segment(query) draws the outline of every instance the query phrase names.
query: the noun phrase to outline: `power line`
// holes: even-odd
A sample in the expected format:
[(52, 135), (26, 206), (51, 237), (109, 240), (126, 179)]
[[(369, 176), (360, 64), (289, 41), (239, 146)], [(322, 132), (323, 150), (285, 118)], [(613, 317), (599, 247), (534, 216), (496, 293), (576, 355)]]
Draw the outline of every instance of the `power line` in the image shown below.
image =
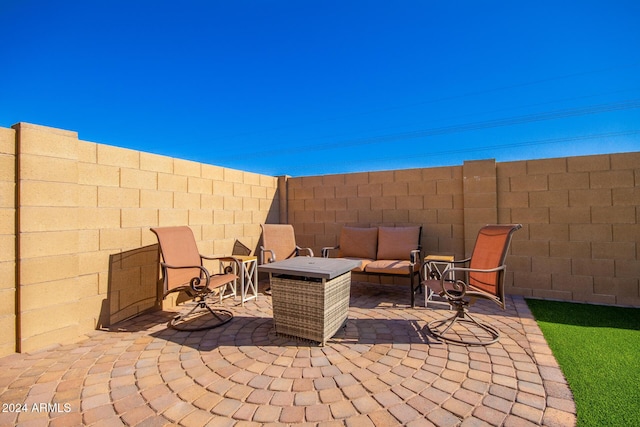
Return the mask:
[[(585, 135), (536, 140), (505, 144), (501, 144), (489, 146), (475, 147), (471, 149), (469, 147), (436, 151), (432, 150), (423, 154), (411, 153), (411, 159), (438, 157), (443, 156), (480, 151), (503, 150), (523, 147), (562, 143), (607, 138), (636, 135), (640, 135), (640, 130), (631, 130), (627, 131), (613, 132)], [(334, 158), (325, 162), (309, 163), (302, 165), (289, 165), (287, 170), (292, 170), (322, 166), (336, 163)], [(403, 160), (407, 160), (407, 154), (394, 156), (386, 156), (375, 159), (377, 160), (392, 161)], [(349, 161), (349, 166), (359, 162), (357, 158)], [(371, 162), (371, 159), (367, 159), (362, 162)]]
[(281, 155), (286, 149), (286, 153), (293, 153), (328, 150), (347, 147), (351, 147), (418, 138), (422, 138), (464, 132), (543, 121), (602, 113), (640, 108), (640, 100), (631, 100), (617, 103), (610, 103), (578, 108), (553, 111), (479, 122), (414, 131), (390, 134), (381, 136), (347, 140), (336, 142), (302, 146), (284, 149), (265, 150), (260, 152), (247, 153), (243, 157), (265, 157)]

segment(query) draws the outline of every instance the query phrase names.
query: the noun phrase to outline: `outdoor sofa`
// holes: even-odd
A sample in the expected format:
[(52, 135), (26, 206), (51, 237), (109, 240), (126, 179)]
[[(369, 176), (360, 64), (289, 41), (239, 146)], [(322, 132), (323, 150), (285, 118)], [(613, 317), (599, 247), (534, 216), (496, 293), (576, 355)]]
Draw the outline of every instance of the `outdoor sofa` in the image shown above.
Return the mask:
[(420, 284), (419, 276), (421, 268), (421, 226), (391, 227), (352, 227), (344, 226), (341, 230), (338, 246), (322, 248), (322, 257), (335, 256), (359, 261), (359, 265), (351, 271), (355, 274), (405, 277), (409, 279), (411, 298), (411, 307), (415, 307), (415, 293), (419, 290)]

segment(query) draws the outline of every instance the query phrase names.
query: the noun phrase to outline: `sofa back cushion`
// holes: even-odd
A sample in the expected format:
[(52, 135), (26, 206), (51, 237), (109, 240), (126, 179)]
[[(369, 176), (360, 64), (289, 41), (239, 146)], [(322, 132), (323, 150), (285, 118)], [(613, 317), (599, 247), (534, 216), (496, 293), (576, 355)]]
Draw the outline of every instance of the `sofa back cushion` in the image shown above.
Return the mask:
[(419, 249), (420, 235), (420, 226), (413, 227), (379, 227), (378, 232), (378, 241), (377, 260), (409, 260), (411, 251)]
[(346, 226), (342, 228), (340, 238), (340, 251), (342, 257), (350, 257), (371, 259), (375, 259), (377, 250), (378, 228), (369, 228), (347, 227)]

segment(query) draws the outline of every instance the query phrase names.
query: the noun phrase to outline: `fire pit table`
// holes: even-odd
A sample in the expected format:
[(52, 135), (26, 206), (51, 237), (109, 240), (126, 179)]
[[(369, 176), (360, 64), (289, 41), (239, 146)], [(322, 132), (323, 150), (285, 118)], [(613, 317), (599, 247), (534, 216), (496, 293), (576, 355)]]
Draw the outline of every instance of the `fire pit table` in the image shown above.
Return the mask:
[(350, 294), (351, 270), (357, 266), (359, 262), (350, 260), (300, 256), (280, 261), (261, 265), (258, 270), (269, 273), (275, 330), (277, 334), (286, 335), (318, 342), (323, 346), (347, 320)]

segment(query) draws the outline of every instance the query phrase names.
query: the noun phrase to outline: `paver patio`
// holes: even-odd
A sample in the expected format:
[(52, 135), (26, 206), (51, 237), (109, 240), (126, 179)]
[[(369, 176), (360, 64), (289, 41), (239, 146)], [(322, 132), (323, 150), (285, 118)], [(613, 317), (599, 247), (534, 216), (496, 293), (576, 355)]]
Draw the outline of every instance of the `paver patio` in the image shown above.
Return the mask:
[(218, 329), (187, 333), (165, 328), (171, 312), (152, 312), (121, 323), (111, 331), (97, 331), (73, 344), (59, 346), (31, 354), (16, 354), (0, 359), (0, 426), (118, 426), (122, 425), (245, 426), (301, 424), (324, 426), (474, 426), (489, 425), (522, 426), (534, 425), (573, 426), (576, 421), (573, 397), (552, 354), (522, 297), (509, 297), (505, 312), (489, 302), (478, 302), (472, 310), (498, 328), (503, 337), (489, 347), (467, 347), (444, 344), (430, 337), (424, 325), (447, 314), (441, 309), (407, 308), (408, 292), (405, 287), (353, 283), (348, 324), (324, 347), (275, 335), (273, 327), (270, 296), (262, 296), (242, 307), (226, 299), (237, 317)]

